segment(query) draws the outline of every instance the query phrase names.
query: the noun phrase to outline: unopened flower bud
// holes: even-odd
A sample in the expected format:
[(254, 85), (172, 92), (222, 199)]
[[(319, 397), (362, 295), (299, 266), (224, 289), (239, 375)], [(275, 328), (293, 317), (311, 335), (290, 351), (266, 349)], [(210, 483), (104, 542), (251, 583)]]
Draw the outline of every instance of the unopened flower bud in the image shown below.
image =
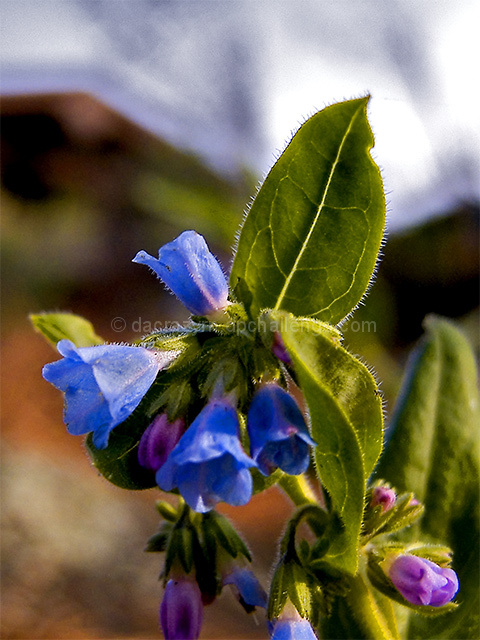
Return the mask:
[(459, 588), (458, 578), (455, 572), (449, 568), (443, 568), (424, 558), (412, 555), (399, 555), (390, 566), (388, 573), (395, 587), (407, 601), (415, 605), (427, 605), (437, 607), (443, 606), (453, 599)]
[(275, 331), (272, 346), (272, 351), (275, 356), (280, 360), (286, 364), (291, 364), (292, 361), (287, 351), (280, 333), (279, 331)]
[(203, 618), (203, 607), (200, 589), (196, 581), (190, 577), (186, 576), (181, 578), (169, 580), (166, 586), (160, 609), (160, 622), (166, 640), (196, 640), (200, 634)]
[(179, 440), (185, 429), (184, 419), (180, 418), (171, 423), (168, 420), (167, 414), (165, 413), (157, 416), (144, 432), (140, 440), (138, 448), (138, 460), (140, 465), (145, 468), (155, 472), (164, 464), (168, 456)]
[(396, 494), (394, 490), (390, 488), (383, 486), (378, 486), (373, 488), (372, 495), (370, 506), (373, 507), (381, 505), (382, 509), (382, 514), (389, 510), (395, 505), (396, 499)]

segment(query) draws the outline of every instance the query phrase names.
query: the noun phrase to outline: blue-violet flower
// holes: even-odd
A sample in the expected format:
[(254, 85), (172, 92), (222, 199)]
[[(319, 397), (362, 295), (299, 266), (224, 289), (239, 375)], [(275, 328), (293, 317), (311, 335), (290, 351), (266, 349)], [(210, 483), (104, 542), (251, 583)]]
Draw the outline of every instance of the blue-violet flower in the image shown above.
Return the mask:
[(163, 413), (156, 416), (152, 423), (147, 427), (140, 440), (138, 448), (138, 460), (140, 465), (145, 468), (156, 472), (165, 462), (168, 456), (178, 442), (185, 429), (185, 422), (181, 417), (170, 424), (167, 414)]
[(144, 251), (138, 252), (133, 261), (150, 267), (165, 284), (193, 314), (203, 316), (224, 308), (227, 304), (228, 288), (227, 281), (220, 265), (209, 249), (203, 237), (194, 231), (185, 231), (173, 241), (161, 247), (158, 254), (158, 259), (153, 257)]
[(212, 509), (220, 500), (236, 506), (245, 504), (249, 501), (252, 491), (252, 479), (248, 468), (257, 465), (243, 450), (239, 438), (239, 424), (236, 410), (225, 400), (212, 400), (203, 409), (180, 440), (156, 475), (156, 480), (159, 487), (165, 491), (171, 491), (176, 486), (187, 503), (193, 510), (203, 513)]
[(154, 352), (141, 347), (118, 345), (102, 345), (78, 348), (69, 340), (61, 340), (56, 346), (63, 359), (43, 366), (43, 378), (65, 393), (64, 421), (70, 434), (79, 435), (93, 432), (93, 443), (98, 449), (106, 448), (111, 430), (126, 419), (136, 408), (154, 381), (161, 366)]
[(301, 474), (307, 470), (309, 463), (309, 446), (317, 444), (311, 438), (304, 418), (294, 398), (276, 383), (269, 383), (260, 388), (253, 398), (247, 417), (247, 425), (250, 441), (252, 458), (257, 462), (260, 470), (264, 475), (268, 475), (278, 467), (287, 473), (293, 475)]
[(454, 598), (459, 588), (458, 576), (451, 568), (444, 568), (424, 558), (412, 555), (399, 555), (390, 566), (388, 573), (395, 587), (408, 602), (417, 605), (427, 605), (437, 607), (443, 606)]
[(249, 612), (253, 611), (256, 606), (266, 608), (267, 604), (267, 594), (252, 571), (245, 567), (234, 565), (231, 570), (226, 573), (222, 579), (223, 585), (231, 585), (235, 588), (240, 604)]
[(194, 579), (186, 576), (178, 579), (170, 579), (167, 583), (160, 608), (160, 622), (166, 640), (195, 640), (199, 637), (203, 620), (203, 606), (200, 588)]

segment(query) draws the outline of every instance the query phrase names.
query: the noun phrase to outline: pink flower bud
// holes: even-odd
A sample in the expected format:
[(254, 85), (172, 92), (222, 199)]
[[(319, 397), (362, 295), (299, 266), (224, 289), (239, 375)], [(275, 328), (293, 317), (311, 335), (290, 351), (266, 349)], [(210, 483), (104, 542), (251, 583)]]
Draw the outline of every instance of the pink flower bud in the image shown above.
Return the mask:
[(383, 486), (378, 486), (373, 489), (371, 503), (370, 501), (370, 506), (373, 507), (381, 505), (382, 509), (382, 514), (389, 510), (395, 505), (396, 499), (396, 494), (394, 490)]

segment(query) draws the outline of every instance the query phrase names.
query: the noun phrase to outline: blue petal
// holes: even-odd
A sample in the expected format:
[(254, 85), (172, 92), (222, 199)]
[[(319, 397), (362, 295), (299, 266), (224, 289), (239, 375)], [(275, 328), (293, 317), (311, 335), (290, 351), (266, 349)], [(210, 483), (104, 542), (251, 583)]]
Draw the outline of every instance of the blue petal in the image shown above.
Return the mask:
[(239, 427), (237, 412), (227, 401), (217, 400), (209, 403), (200, 413), (169, 455), (165, 463), (156, 473), (156, 481), (159, 487), (165, 491), (170, 491), (176, 487), (192, 509), (199, 512), (209, 511), (218, 502), (222, 500), (230, 504), (237, 505), (245, 504), (250, 499), (252, 492), (252, 478), (247, 468), (257, 465), (242, 449), (238, 436)]
[(223, 585), (230, 584), (235, 585), (238, 590), (240, 596), (244, 603), (252, 607), (260, 606), (265, 608), (267, 605), (267, 595), (252, 571), (246, 568), (235, 566), (231, 572), (223, 580)]
[(193, 231), (186, 231), (173, 241), (160, 248), (158, 260), (141, 250), (134, 258), (134, 262), (144, 264), (151, 268), (192, 313), (199, 315), (206, 315), (226, 306), (228, 294), (228, 284), (219, 263), (211, 253), (203, 237)]
[(259, 465), (261, 472), (267, 475), (278, 467), (290, 474), (295, 475), (302, 473), (308, 468), (309, 460), (308, 445), (316, 445), (309, 434), (305, 420), (295, 400), (275, 382), (264, 386), (255, 394), (248, 413), (247, 424), (250, 440), (252, 457)]
[(283, 620), (279, 619), (274, 627), (273, 634), (270, 640), (318, 640), (310, 624), (307, 620), (295, 620), (287, 619)]
[(310, 462), (309, 451), (309, 446), (296, 435), (278, 442), (273, 442), (267, 443), (261, 452), (257, 460), (260, 470), (267, 475), (274, 469), (278, 467), (290, 475), (298, 475), (307, 471)]
[(65, 393), (65, 408), (64, 417), (69, 432), (78, 435), (94, 431), (94, 445), (101, 449), (107, 446), (109, 432), (128, 417), (138, 405), (156, 378), (160, 365), (154, 353), (140, 347), (116, 345), (101, 345), (90, 347), (77, 348), (71, 341), (61, 340), (57, 346), (64, 359), (45, 366), (43, 370), (43, 377)]
[(238, 460), (249, 466), (255, 466), (253, 460), (244, 452), (238, 439), (239, 429), (237, 411), (225, 401), (212, 401), (203, 409), (183, 436), (172, 453), (173, 460), (179, 465), (188, 462), (204, 462), (221, 456), (225, 453), (229, 453)]
[(220, 500), (219, 496), (212, 491), (207, 479), (210, 474), (209, 463), (194, 464), (188, 463), (181, 468), (181, 474), (179, 474), (178, 488), (182, 496), (190, 507), (195, 511), (200, 513), (204, 513), (211, 510)]
[(248, 469), (239, 465), (231, 455), (227, 454), (220, 458), (215, 466), (211, 465), (211, 476), (209, 479), (212, 493), (218, 496), (220, 500), (234, 506), (240, 506), (246, 504), (250, 499), (252, 494), (253, 484), (252, 477)]

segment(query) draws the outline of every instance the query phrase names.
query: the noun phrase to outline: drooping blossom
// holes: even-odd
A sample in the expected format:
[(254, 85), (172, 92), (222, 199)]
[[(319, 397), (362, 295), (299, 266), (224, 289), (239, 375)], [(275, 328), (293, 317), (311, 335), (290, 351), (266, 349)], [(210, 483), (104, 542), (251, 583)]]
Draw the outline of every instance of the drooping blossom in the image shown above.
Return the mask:
[(203, 513), (212, 509), (220, 500), (233, 505), (242, 505), (247, 503), (251, 497), (253, 484), (249, 468), (255, 466), (255, 462), (243, 451), (239, 438), (239, 425), (237, 413), (227, 400), (210, 400), (184, 434), (156, 475), (156, 480), (159, 487), (165, 491), (177, 488), (187, 503), (193, 510)]
[(160, 623), (166, 640), (195, 640), (199, 637), (203, 620), (203, 606), (201, 592), (196, 580), (188, 576), (172, 579), (167, 582), (160, 608)]
[(260, 470), (264, 475), (268, 475), (278, 467), (287, 473), (293, 475), (301, 474), (307, 470), (309, 463), (309, 447), (316, 445), (309, 433), (305, 420), (294, 398), (276, 383), (270, 383), (261, 387), (254, 396), (250, 406), (247, 418), (247, 428), (249, 434), (252, 458), (257, 462)]
[(119, 345), (102, 345), (78, 348), (69, 340), (61, 340), (56, 346), (63, 359), (43, 366), (43, 378), (65, 393), (64, 421), (70, 434), (79, 435), (93, 432), (93, 444), (100, 449), (107, 447), (109, 435), (113, 428), (123, 422), (136, 408), (154, 381), (160, 368), (160, 363), (155, 353), (142, 347)]

